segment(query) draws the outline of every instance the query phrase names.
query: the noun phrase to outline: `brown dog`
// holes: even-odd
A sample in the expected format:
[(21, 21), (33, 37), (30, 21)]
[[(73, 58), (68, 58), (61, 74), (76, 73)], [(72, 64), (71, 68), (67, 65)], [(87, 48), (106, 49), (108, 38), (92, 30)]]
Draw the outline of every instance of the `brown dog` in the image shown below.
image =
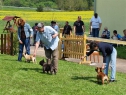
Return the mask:
[(28, 55), (27, 53), (23, 53), (23, 55), (25, 58), (26, 62), (28, 62), (32, 61), (32, 62), (37, 64), (36, 59), (33, 55)]
[(106, 79), (108, 84), (109, 83), (109, 79), (107, 75), (102, 72), (103, 69), (100, 67), (96, 67), (95, 70), (97, 73), (97, 81), (100, 82), (101, 81), (103, 85), (104, 83), (104, 82)]

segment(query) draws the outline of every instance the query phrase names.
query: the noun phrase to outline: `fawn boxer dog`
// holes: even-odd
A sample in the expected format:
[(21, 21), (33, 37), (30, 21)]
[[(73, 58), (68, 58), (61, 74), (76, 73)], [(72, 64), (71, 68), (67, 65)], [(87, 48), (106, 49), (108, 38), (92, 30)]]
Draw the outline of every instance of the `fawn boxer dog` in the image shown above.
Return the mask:
[(109, 79), (107, 75), (102, 72), (103, 69), (100, 67), (96, 67), (95, 70), (97, 73), (97, 81), (100, 82), (101, 81), (103, 85), (104, 83), (104, 82), (106, 79), (108, 84), (109, 83)]

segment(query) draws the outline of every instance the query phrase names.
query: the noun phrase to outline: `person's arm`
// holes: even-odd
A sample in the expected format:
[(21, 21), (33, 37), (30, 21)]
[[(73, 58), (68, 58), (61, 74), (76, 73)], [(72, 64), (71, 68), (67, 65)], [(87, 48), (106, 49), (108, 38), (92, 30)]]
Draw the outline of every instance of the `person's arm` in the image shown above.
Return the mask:
[(71, 26), (69, 26), (70, 28), (70, 35), (72, 35), (72, 30)]
[(85, 26), (84, 25), (82, 26), (83, 32), (85, 32)]
[(74, 35), (76, 32), (76, 26), (74, 26)]
[(100, 31), (102, 24), (103, 23), (99, 23), (99, 31)]
[(110, 40), (110, 31), (107, 31), (107, 36), (106, 34), (108, 40), (109, 38)]
[(40, 43), (39, 32), (37, 32), (36, 37), (35, 41), (36, 40), (34, 51), (33, 56), (36, 56), (36, 53)]
[(37, 42), (36, 42), (34, 50), (33, 56), (36, 56), (36, 53), (40, 43), (39, 41)]

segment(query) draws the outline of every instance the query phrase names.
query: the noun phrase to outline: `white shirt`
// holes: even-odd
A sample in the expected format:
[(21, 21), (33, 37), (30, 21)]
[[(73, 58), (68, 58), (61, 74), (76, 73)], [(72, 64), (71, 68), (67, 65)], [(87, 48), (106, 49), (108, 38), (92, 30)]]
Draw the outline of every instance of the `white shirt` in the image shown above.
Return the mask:
[(90, 21), (91, 23), (92, 21), (92, 28), (99, 28), (99, 24), (101, 23), (101, 20), (99, 16), (96, 18), (93, 16)]

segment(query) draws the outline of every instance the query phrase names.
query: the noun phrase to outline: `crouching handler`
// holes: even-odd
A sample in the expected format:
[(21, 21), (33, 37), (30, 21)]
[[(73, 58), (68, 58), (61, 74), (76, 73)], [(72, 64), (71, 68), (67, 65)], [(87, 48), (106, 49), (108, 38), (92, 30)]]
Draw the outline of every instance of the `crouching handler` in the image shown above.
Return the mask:
[[(36, 52), (39, 46), (40, 40), (41, 40), (44, 46), (45, 54), (45, 55), (47, 59), (46, 63), (47, 61), (47, 63), (51, 63), (56, 72), (57, 72), (58, 60), (58, 44), (59, 40), (58, 36), (58, 32), (55, 30), (50, 26), (44, 26), (44, 24), (42, 23), (38, 23), (37, 27), (38, 25), (38, 31), (36, 37), (36, 42), (33, 56), (36, 56)], [(49, 62), (50, 61), (52, 62)]]
[(111, 71), (110, 82), (115, 82), (116, 70), (116, 62), (117, 52), (115, 48), (110, 44), (102, 42), (97, 43), (99, 42), (93, 42), (95, 41), (91, 42), (89, 46), (91, 50), (89, 51), (91, 52), (87, 53), (87, 56), (91, 55), (94, 51), (100, 49), (98, 50), (102, 53), (103, 59), (103, 63), (102, 67), (104, 70), (104, 72), (107, 76), (108, 74), (109, 65), (110, 63)]

